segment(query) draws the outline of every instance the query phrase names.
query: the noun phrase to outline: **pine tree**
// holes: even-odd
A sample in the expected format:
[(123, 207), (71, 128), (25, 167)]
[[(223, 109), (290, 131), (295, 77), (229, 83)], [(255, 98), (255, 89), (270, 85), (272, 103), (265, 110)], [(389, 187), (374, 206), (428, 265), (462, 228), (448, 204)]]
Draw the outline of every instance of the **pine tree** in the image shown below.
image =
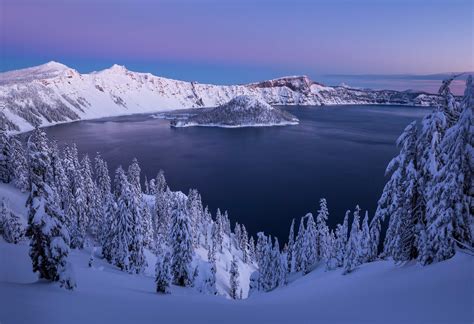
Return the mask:
[(335, 235), (333, 231), (330, 231), (326, 237), (325, 238), (325, 244), (324, 242), (325, 249), (323, 253), (323, 259), (325, 263), (325, 266), (326, 270), (330, 270), (334, 269), (337, 265), (336, 254), (336, 240)]
[(170, 240), (173, 252), (172, 257), (172, 266), (173, 282), (178, 285), (183, 286), (192, 286), (192, 271), (190, 266), (193, 256), (192, 236), (190, 226), (190, 221), (186, 216), (185, 205), (182, 199), (178, 199), (172, 213), (172, 221), (171, 236)]
[(27, 202), (29, 209), (27, 234), (30, 239), (30, 256), (32, 260), (33, 267), (33, 271), (39, 273), (39, 277), (47, 280), (60, 282), (61, 286), (67, 289), (74, 289), (76, 285), (72, 275), (72, 271), (68, 263), (69, 245), (69, 236), (67, 231), (63, 224), (64, 218), (57, 204), (58, 197), (52, 188), (45, 182), (50, 164), (50, 154), (45, 133), (37, 128), (33, 132), (28, 141), (28, 148), (30, 183), (31, 190)]
[(238, 296), (239, 285), (240, 287), (239, 278), (239, 270), (237, 260), (234, 254), (232, 261), (230, 271), (230, 277), (229, 281), (230, 287), (230, 297), (233, 299), (238, 299), (239, 295)]
[(380, 239), (381, 224), (380, 219), (379, 217), (375, 216), (374, 216), (370, 224), (370, 246), (368, 262), (377, 260), (378, 254), (378, 247)]
[(347, 210), (344, 219), (342, 226), (341, 224), (337, 224), (335, 235), (335, 251), (336, 267), (342, 267), (344, 264), (344, 258), (346, 253), (346, 249), (348, 238), (348, 220), (350, 212), (351, 211)]
[(441, 261), (452, 257), (455, 252), (455, 241), (472, 247), (472, 235), (470, 227), (472, 223), (472, 217), (474, 209), (473, 198), (473, 180), (472, 171), (474, 164), (472, 156), (474, 143), (473, 130), (474, 121), (473, 116), (474, 101), (473, 97), (474, 89), (471, 76), (469, 76), (466, 83), (465, 95), (461, 104), (460, 116), (446, 132), (441, 144), (442, 149), (443, 165), (439, 172), (435, 183), (431, 189), (434, 197), (432, 202), (433, 214), (428, 216), (428, 221), (426, 237), (427, 251), (420, 261), (424, 264)]
[(303, 247), (305, 239), (305, 235), (304, 218), (301, 218), (298, 233), (296, 239), (293, 254), (294, 252), (295, 264), (295, 270), (298, 271), (302, 271), (303, 269), (303, 264), (306, 263), (306, 256), (304, 252)]
[(263, 267), (265, 252), (265, 250), (267, 246), (268, 240), (264, 233), (262, 232), (258, 232), (257, 234), (256, 253), (256, 258), (257, 264), (260, 269)]
[(249, 254), (248, 237), (248, 233), (245, 226), (242, 223), (241, 228), (240, 247), (242, 251), (243, 261), (245, 263), (249, 263), (251, 262)]
[(316, 245), (318, 250), (317, 253), (317, 260), (322, 260), (324, 252), (329, 248), (324, 245), (327, 241), (327, 237), (329, 234), (329, 229), (326, 223), (328, 218), (329, 213), (325, 197), (320, 200), (320, 209), (318, 210), (318, 214), (316, 220), (317, 233), (316, 236)]
[(73, 145), (65, 149), (64, 154), (65, 170), (69, 180), (70, 187), (68, 192), (67, 205), (65, 211), (66, 220), (71, 238), (71, 248), (83, 248), (84, 246), (86, 235), (86, 229), (88, 222), (88, 218), (86, 212), (86, 199), (84, 187), (84, 183), (78, 156), (77, 148), (74, 143)]
[(19, 216), (12, 212), (10, 208), (9, 209), (9, 204), (7, 200), (3, 198), (1, 203), (0, 210), (0, 233), (2, 233), (4, 238), (7, 243), (11, 243), (16, 244), (20, 242), (23, 238), (25, 234), (25, 232), (21, 223)]
[(296, 263), (294, 250), (295, 248), (295, 236), (294, 231), (295, 219), (292, 219), (289, 232), (288, 245), (287, 258), (288, 256), (287, 263), (287, 267), (289, 272), (291, 273), (295, 271), (295, 263)]
[[(215, 232), (216, 230), (215, 237), (218, 249), (218, 251), (222, 253), (223, 251), (223, 244), (224, 230), (223, 217), (221, 213), (219, 208), (218, 207), (216, 214), (216, 226)], [(213, 236), (214, 238), (214, 233)]]
[(6, 131), (2, 128), (0, 128), (0, 181), (7, 183), (11, 182), (12, 174), (12, 151), (10, 141), (10, 137), (6, 133)]
[(255, 262), (256, 260), (256, 252), (255, 241), (252, 235), (249, 240), (249, 259), (251, 262)]
[(166, 252), (163, 257), (159, 256), (157, 260), (155, 267), (155, 276), (156, 292), (163, 294), (171, 294), (170, 286), (171, 288), (171, 281), (172, 277), (171, 272), (171, 257), (169, 252)]
[(316, 225), (313, 217), (311, 213), (308, 213), (305, 217), (307, 218), (307, 222), (303, 244), (302, 249), (303, 247), (304, 261), (302, 264), (302, 270), (304, 274), (309, 273), (312, 269), (317, 260), (317, 255), (318, 247), (316, 242), (317, 232)]
[(354, 216), (349, 239), (347, 243), (346, 251), (344, 259), (344, 270), (343, 274), (347, 274), (351, 272), (359, 265), (360, 255), (360, 243), (361, 239), (360, 230), (360, 215), (359, 217), (360, 209), (357, 205), (354, 212)]
[(83, 178), (83, 184), (85, 200), (85, 212), (87, 216), (88, 224), (89, 231), (96, 237), (99, 231), (102, 214), (100, 212), (101, 206), (101, 202), (97, 198), (98, 193), (97, 192), (98, 190), (95, 183), (93, 179), (93, 174), (89, 157), (85, 155), (81, 162), (81, 171)]
[(138, 273), (142, 272), (146, 265), (142, 232), (139, 204), (134, 193), (134, 188), (130, 185), (123, 169), (120, 167), (116, 170), (115, 185), (115, 193), (117, 201), (117, 206), (116, 223), (114, 237), (112, 240), (112, 253), (115, 264), (122, 270), (133, 273)]
[(360, 256), (359, 263), (364, 263), (368, 262), (370, 258), (371, 248), (371, 240), (370, 231), (368, 223), (368, 212), (366, 211), (362, 224), (360, 243)]
[(193, 239), (193, 246), (198, 247), (201, 234), (203, 232), (203, 228), (201, 228), (202, 220), (203, 208), (200, 195), (196, 189), (190, 189), (186, 203), (186, 212), (190, 220), (191, 231)]
[(13, 182), (15, 186), (23, 192), (29, 191), (29, 181), (28, 166), (27, 162), (26, 153), (21, 142), (15, 135), (10, 138), (11, 144), (12, 160), (11, 158), (12, 170)]

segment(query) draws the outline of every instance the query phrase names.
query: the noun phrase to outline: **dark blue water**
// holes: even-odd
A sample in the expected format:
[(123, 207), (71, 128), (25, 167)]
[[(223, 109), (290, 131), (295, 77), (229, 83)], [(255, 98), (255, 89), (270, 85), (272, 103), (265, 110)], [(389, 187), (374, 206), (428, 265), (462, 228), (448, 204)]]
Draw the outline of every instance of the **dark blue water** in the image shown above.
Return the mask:
[(285, 108), (300, 119), (300, 125), (284, 127), (228, 129), (195, 127), (174, 129), (169, 127), (168, 121), (153, 118), (149, 115), (139, 115), (92, 121), (85, 121), (47, 128), (48, 134), (63, 143), (76, 142), (81, 153), (88, 153), (92, 156), (99, 150), (114, 170), (118, 165), (128, 166), (133, 157), (137, 157), (141, 166), (143, 176), (154, 177), (160, 168), (164, 170), (169, 184), (173, 190), (180, 190), (187, 193), (190, 188), (198, 188), (205, 202), (214, 213), (217, 207), (228, 210), (232, 221), (244, 223), (252, 234), (260, 230), (276, 235), (286, 242), (288, 228), (292, 218), (298, 218), (309, 212), (317, 212), (319, 199), (323, 196), (327, 199), (330, 211), (329, 221), (332, 226), (341, 221), (347, 208), (352, 210), (357, 203), (372, 216), (385, 182), (384, 171), (387, 164), (397, 151), (394, 142), (406, 125), (416, 119), (420, 119), (430, 110), (420, 108), (393, 106), (328, 106), (324, 107), (291, 107)]

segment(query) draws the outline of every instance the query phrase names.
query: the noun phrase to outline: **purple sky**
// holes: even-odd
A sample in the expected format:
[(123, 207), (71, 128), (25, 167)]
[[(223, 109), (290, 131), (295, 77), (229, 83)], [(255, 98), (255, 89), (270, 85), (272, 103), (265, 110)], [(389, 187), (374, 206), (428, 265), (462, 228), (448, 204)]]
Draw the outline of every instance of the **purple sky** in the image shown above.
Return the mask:
[(314, 76), (332, 73), (359, 74), (396, 74), (400, 73), (423, 74), (439, 72), (474, 70), (473, 17), (473, 0), (334, 0), (330, 1), (308, 0), (178, 0), (158, 1), (136, 0), (132, 1), (116, 0), (0, 0), (0, 39), (1, 55), (0, 70), (8, 70), (42, 63), (49, 60), (57, 60), (85, 72), (106, 67), (114, 63), (126, 64), (130, 68), (186, 79), (222, 82), (267, 78), (285, 74), (306, 74)]

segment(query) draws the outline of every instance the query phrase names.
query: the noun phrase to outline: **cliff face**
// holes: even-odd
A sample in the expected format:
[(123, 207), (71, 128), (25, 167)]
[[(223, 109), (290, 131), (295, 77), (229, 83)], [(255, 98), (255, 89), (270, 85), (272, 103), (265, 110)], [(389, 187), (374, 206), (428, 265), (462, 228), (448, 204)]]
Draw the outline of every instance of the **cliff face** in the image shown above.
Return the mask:
[(252, 84), (223, 86), (180, 81), (158, 77), (148, 73), (131, 72), (122, 66), (115, 65), (108, 69), (87, 74), (81, 74), (75, 70), (56, 62), (51, 62), (40, 66), (0, 74), (0, 126), (10, 131), (27, 131), (36, 126), (45, 126), (68, 121), (150, 112), (199, 107), (217, 107), (240, 95), (247, 95), (259, 98), (272, 105), (319, 105), (342, 104), (396, 104), (429, 106), (438, 104), (439, 96), (413, 92), (360, 90), (343, 87), (328, 87), (313, 81), (305, 76), (286, 77)]

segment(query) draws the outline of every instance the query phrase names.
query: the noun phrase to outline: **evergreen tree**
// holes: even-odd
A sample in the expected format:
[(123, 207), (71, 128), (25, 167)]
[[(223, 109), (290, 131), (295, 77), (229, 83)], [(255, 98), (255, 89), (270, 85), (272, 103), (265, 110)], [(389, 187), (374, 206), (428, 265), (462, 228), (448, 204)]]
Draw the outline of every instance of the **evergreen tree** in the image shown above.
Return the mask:
[(255, 241), (252, 235), (249, 240), (249, 259), (251, 262), (255, 262), (256, 260), (256, 252)]
[(156, 263), (155, 268), (155, 276), (156, 292), (163, 294), (169, 294), (171, 293), (170, 289), (172, 276), (171, 273), (171, 257), (169, 252), (165, 252), (164, 256), (159, 256)]
[(378, 247), (380, 239), (381, 224), (380, 219), (379, 217), (374, 216), (370, 224), (370, 245), (369, 256), (368, 261), (374, 261), (377, 259), (378, 255)]
[(11, 182), (12, 174), (12, 151), (10, 141), (10, 137), (6, 133), (6, 131), (2, 128), (0, 128), (0, 181), (7, 183)]
[(328, 218), (329, 213), (325, 197), (320, 200), (320, 209), (318, 210), (318, 214), (316, 220), (317, 233), (316, 236), (316, 245), (318, 250), (317, 253), (317, 259), (320, 260), (323, 258), (324, 251), (329, 250), (325, 245), (327, 241), (327, 237), (329, 234), (329, 229), (326, 223)]
[(230, 271), (230, 277), (229, 281), (230, 287), (230, 297), (233, 299), (238, 299), (239, 295), (238, 294), (240, 282), (239, 284), (239, 270), (237, 260), (234, 254), (232, 261)]
[(306, 262), (306, 256), (303, 249), (305, 239), (305, 235), (304, 218), (301, 218), (299, 226), (298, 234), (297, 235), (293, 252), (295, 256), (294, 255), (295, 263), (295, 267), (296, 271), (301, 271), (303, 270), (303, 266)]
[(141, 273), (146, 265), (143, 248), (144, 248), (139, 212), (140, 213), (139, 204), (133, 191), (134, 190), (128, 181), (123, 169), (119, 167), (116, 172), (115, 183), (115, 194), (117, 198), (116, 233), (113, 242), (112, 254), (116, 265), (123, 270), (133, 273)]
[(325, 249), (323, 252), (323, 259), (325, 263), (326, 270), (330, 270), (334, 269), (337, 265), (336, 252), (336, 240), (335, 235), (333, 231), (331, 231), (327, 234), (325, 238), (325, 244), (324, 242)]
[(303, 244), (302, 249), (303, 247), (304, 261), (302, 264), (302, 270), (304, 274), (309, 273), (312, 269), (317, 260), (317, 255), (318, 247), (316, 242), (317, 232), (316, 225), (313, 217), (311, 213), (308, 213), (305, 217), (307, 218), (307, 222)]
[(242, 223), (241, 227), (240, 246), (240, 247), (242, 251), (243, 262), (245, 263), (249, 263), (251, 262), (249, 254), (248, 238), (248, 234), (245, 226)]
[(67, 289), (74, 289), (76, 285), (72, 275), (72, 271), (68, 263), (69, 245), (69, 236), (65, 227), (63, 226), (64, 218), (57, 204), (57, 196), (53, 189), (46, 183), (46, 179), (50, 162), (50, 154), (46, 136), (44, 132), (36, 128), (33, 132), (28, 141), (28, 150), (30, 181), (30, 186), (31, 190), (27, 202), (29, 209), (27, 234), (30, 239), (30, 256), (32, 260), (33, 267), (33, 271), (39, 273), (39, 277), (47, 280), (60, 282), (61, 286)]
[(455, 242), (469, 246), (473, 245), (471, 229), (474, 206), (472, 202), (474, 197), (472, 172), (474, 164), (473, 153), (474, 140), (473, 131), (473, 96), (474, 88), (471, 75), (466, 81), (466, 90), (461, 106), (460, 116), (446, 132), (442, 140), (443, 166), (440, 170), (436, 182), (432, 187), (433, 197), (433, 214), (428, 216), (428, 225), (426, 239), (427, 251), (420, 261), (424, 264), (441, 261), (452, 257), (455, 252)]
[[(221, 252), (222, 254), (223, 244), (224, 230), (223, 217), (221, 213), (219, 208), (218, 207), (216, 214), (216, 226), (217, 224), (215, 231), (216, 231), (215, 236), (216, 241), (219, 252)], [(214, 233), (213, 235), (213, 240), (214, 238)]]
[(336, 267), (342, 267), (344, 264), (344, 258), (346, 253), (346, 249), (348, 238), (348, 220), (350, 212), (351, 211), (347, 210), (344, 219), (342, 226), (341, 224), (337, 224), (335, 235), (335, 261)]
[(85, 200), (85, 211), (88, 222), (88, 226), (91, 233), (96, 237), (99, 231), (102, 214), (100, 212), (101, 206), (101, 202), (98, 198), (98, 190), (95, 183), (93, 179), (94, 178), (89, 157), (85, 155), (81, 162), (81, 171), (83, 178), (83, 184)]
[(29, 181), (28, 166), (27, 162), (26, 153), (21, 142), (15, 135), (10, 138), (11, 144), (12, 160), (11, 158), (12, 170), (13, 182), (15, 186), (23, 192), (29, 191)]
[(346, 252), (344, 258), (344, 270), (343, 274), (347, 274), (351, 272), (359, 265), (360, 255), (360, 243), (361, 239), (360, 230), (360, 209), (357, 205), (354, 212), (354, 216), (349, 239), (347, 243)]
[(77, 148), (74, 144), (65, 148), (64, 154), (65, 170), (69, 180), (69, 188), (67, 201), (67, 205), (65, 211), (66, 220), (71, 238), (71, 248), (83, 248), (84, 246), (86, 235), (86, 229), (88, 222), (86, 211), (86, 199), (84, 187), (84, 183), (78, 156)]
[(360, 256), (359, 263), (364, 263), (368, 262), (370, 258), (371, 248), (371, 240), (370, 231), (368, 223), (368, 212), (366, 211), (362, 224), (360, 243)]
[(193, 257), (193, 252), (192, 237), (189, 220), (186, 216), (185, 205), (182, 199), (178, 199), (172, 213), (171, 244), (173, 253), (172, 262), (172, 271), (174, 283), (181, 286), (192, 286), (192, 270), (189, 268)]
[(288, 242), (287, 261), (287, 267), (289, 272), (291, 273), (295, 271), (295, 263), (296, 263), (294, 250), (295, 246), (295, 236), (294, 231), (295, 219), (292, 219), (291, 225), (290, 226)]
[(16, 244), (20, 242), (23, 239), (25, 232), (21, 223), (19, 216), (12, 212), (10, 208), (7, 200), (3, 197), (0, 207), (0, 232), (3, 236), (6, 242)]
[(263, 232), (258, 232), (257, 234), (256, 253), (256, 258), (257, 264), (260, 269), (263, 267), (265, 253), (265, 249), (267, 248), (268, 239), (267, 238)]

